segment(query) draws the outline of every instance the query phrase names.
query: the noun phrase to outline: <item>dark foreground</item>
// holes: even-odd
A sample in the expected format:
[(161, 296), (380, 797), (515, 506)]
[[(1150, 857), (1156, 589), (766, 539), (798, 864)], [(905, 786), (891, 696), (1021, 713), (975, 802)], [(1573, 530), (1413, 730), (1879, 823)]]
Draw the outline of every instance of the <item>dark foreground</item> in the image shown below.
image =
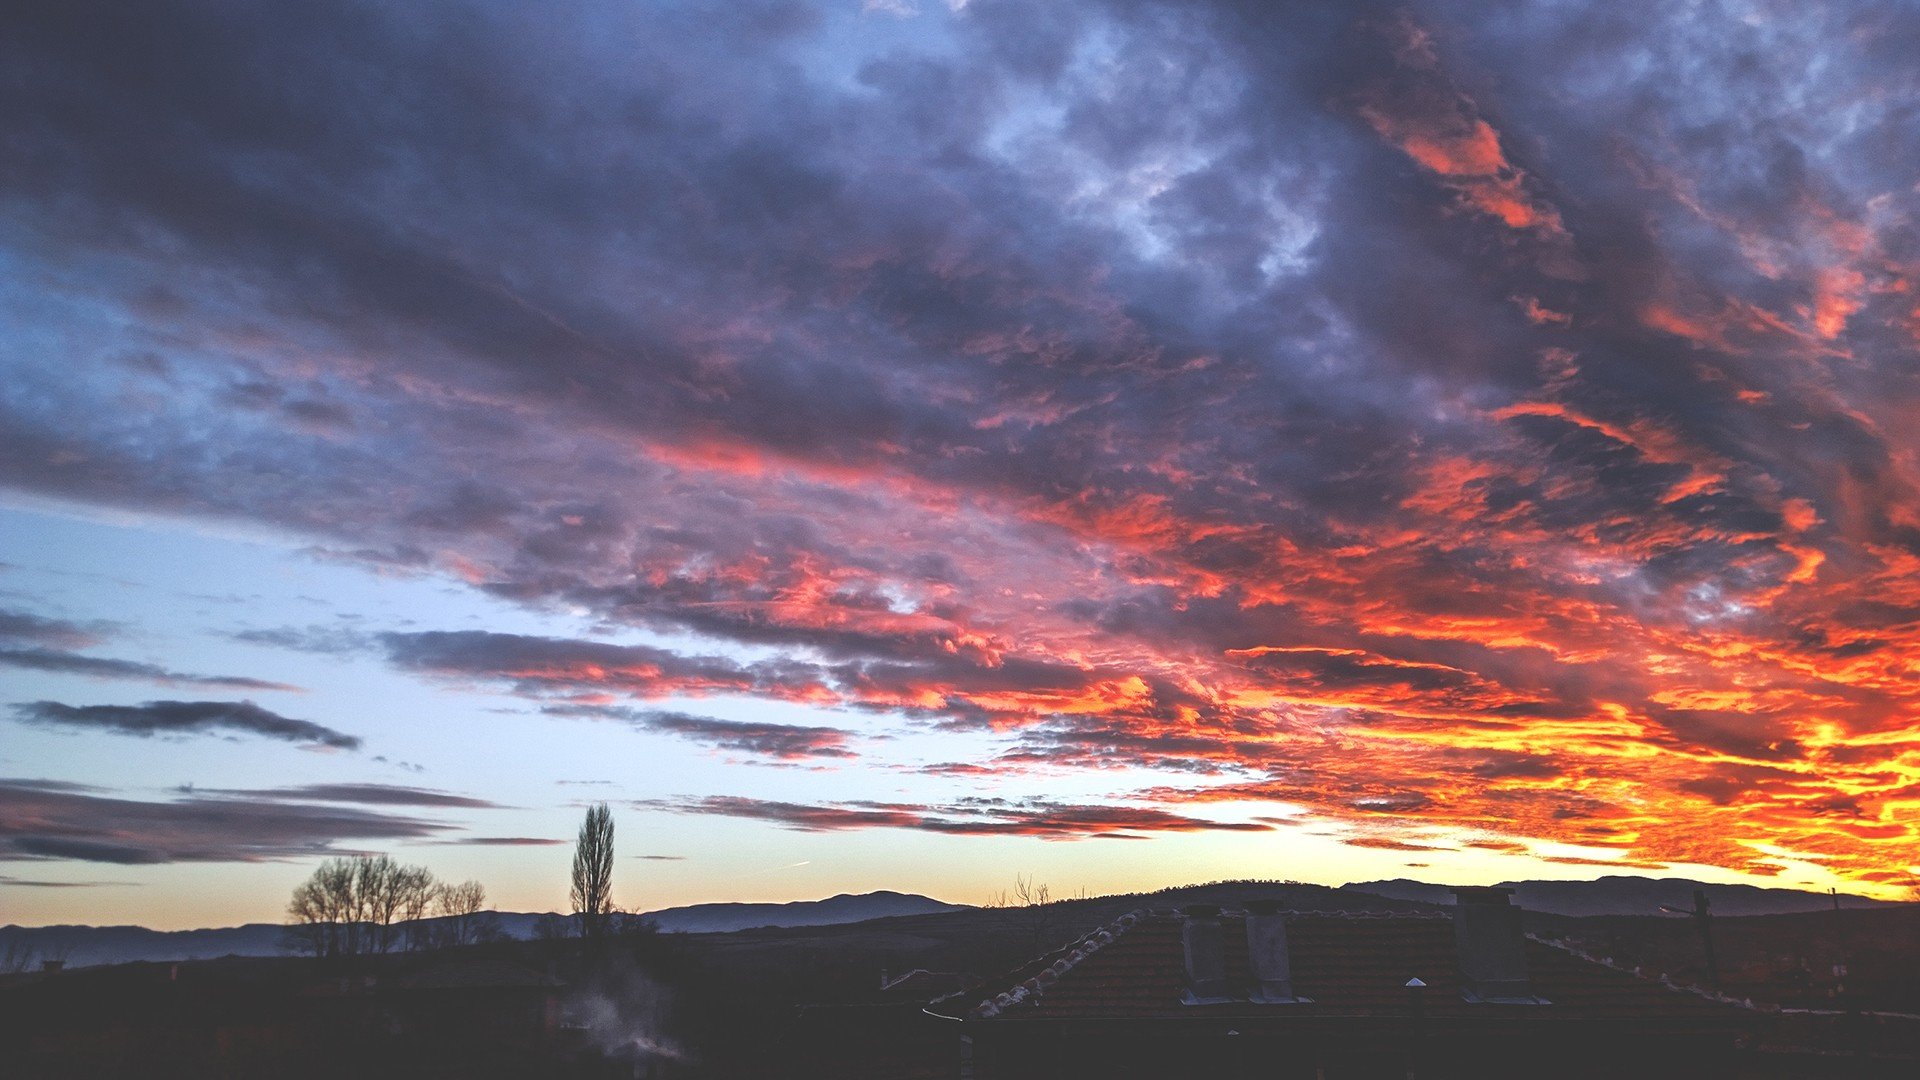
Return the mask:
[[(1160, 1076), (1337, 1078), (1620, 1075), (1618, 1062), (1633, 1061), (1636, 1075), (1755, 1077), (1920, 1076), (1920, 908), (1719, 920), (1720, 978), (1733, 1001), (1684, 999), (1697, 1037), (1658, 1046), (1629, 1028), (1554, 1028), (1517, 1009), (1515, 1024), (1470, 1036), (1443, 1023), (1446, 1011), (1395, 1000), (1363, 1017), (1329, 1016), (1327, 993), (1313, 1022), (1258, 1026), (1163, 1007), (1157, 1026), (1115, 1017), (1004, 1013), (996, 1024), (969, 1019), (979, 1003), (1045, 970), (1128, 911), (1268, 900), (1297, 911), (1437, 916), (1433, 906), (1289, 883), (1233, 883), (1166, 894), (1059, 902), (1040, 909), (953, 912), (840, 926), (714, 934), (638, 934), (604, 942), (506, 942), (421, 953), (327, 960), (291, 957), (126, 965), (0, 977), (0, 1073), (10, 1077), (249, 1076), (894, 1078)], [(1656, 918), (1569, 919), (1529, 915), (1528, 929), (1582, 954), (1610, 960), (1615, 981), (1634, 976), (1668, 994), (1658, 975), (1680, 984), (1700, 982), (1700, 955), (1683, 922)]]

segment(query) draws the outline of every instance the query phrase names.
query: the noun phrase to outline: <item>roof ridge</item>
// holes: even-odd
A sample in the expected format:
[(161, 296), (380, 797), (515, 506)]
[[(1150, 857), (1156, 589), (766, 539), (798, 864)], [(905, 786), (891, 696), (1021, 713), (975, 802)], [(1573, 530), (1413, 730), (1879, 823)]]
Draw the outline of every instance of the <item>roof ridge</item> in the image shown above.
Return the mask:
[(1695, 985), (1677, 982), (1671, 975), (1663, 972), (1656, 977), (1637, 965), (1630, 967), (1616, 961), (1611, 956), (1601, 957), (1567, 941), (1528, 931), (1525, 937), (1530, 941), (1549, 947), (1591, 963), (1628, 975), (1645, 982), (1656, 983), (1674, 992), (1689, 993), (1707, 1000), (1755, 1011), (1776, 1011), (1781, 1007), (1760, 1003), (1756, 1004), (1751, 998), (1742, 999)]
[(1309, 917), (1356, 920), (1449, 921), (1454, 917), (1450, 911), (1402, 911), (1384, 910), (1380, 911), (1362, 910), (1285, 909), (1279, 913), (1284, 915)]
[(1567, 941), (1529, 932), (1528, 939), (1606, 968), (1627, 974), (1646, 982), (1657, 983), (1674, 992), (1687, 993), (1722, 1004), (1755, 1012), (1831, 1016), (1856, 1015), (1908, 1020), (1920, 1020), (1920, 1013), (1911, 1013), (1855, 1009), (1851, 1010), (1785, 1006), (1769, 1002), (1757, 1002), (1751, 998), (1740, 998), (1715, 990), (1674, 980), (1670, 974), (1662, 973), (1656, 977), (1648, 973), (1640, 966), (1629, 967), (1614, 960), (1611, 956), (1599, 957)]
[(1090, 932), (1066, 946), (1038, 958), (1032, 963), (1039, 963), (1051, 956), (1059, 956), (1054, 962), (1012, 988), (983, 1001), (967, 1014), (972, 1019), (989, 1019), (1012, 1007), (1038, 998), (1064, 975), (1087, 958), (1119, 938), (1136, 925), (1155, 913), (1143, 908), (1123, 914), (1112, 922)]
[[(1178, 909), (1142, 907), (1126, 913), (1063, 947), (1041, 955), (1015, 971), (1043, 965), (1039, 971), (1007, 990), (984, 1000), (967, 1014), (971, 1019), (990, 1019), (1015, 1006), (1036, 1000), (1076, 966), (1145, 920), (1179, 917)], [(1444, 921), (1453, 918), (1449, 912), (1283, 909), (1278, 914), (1289, 917), (1308, 917), (1363, 921)], [(1224, 909), (1222, 913), (1243, 916), (1248, 913), (1243, 909)]]

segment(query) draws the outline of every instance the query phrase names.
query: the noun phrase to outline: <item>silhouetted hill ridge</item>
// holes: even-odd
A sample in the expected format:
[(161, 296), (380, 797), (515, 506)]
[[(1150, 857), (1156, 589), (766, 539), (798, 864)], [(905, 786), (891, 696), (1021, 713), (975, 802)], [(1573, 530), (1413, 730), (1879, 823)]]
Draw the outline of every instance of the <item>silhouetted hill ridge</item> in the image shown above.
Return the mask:
[[(1705, 890), (1712, 913), (1725, 916), (1793, 914), (1832, 909), (1834, 901), (1830, 894), (1785, 888), (1771, 888), (1740, 884), (1710, 884), (1682, 878), (1667, 879), (1618, 875), (1583, 881), (1529, 880), (1500, 882), (1501, 887), (1514, 889), (1514, 902), (1526, 910), (1576, 917), (1603, 915), (1657, 915), (1663, 905), (1692, 908), (1694, 890)], [(1342, 889), (1379, 896), (1444, 905), (1453, 904), (1451, 886), (1405, 879), (1350, 883)], [(1838, 898), (1843, 908), (1885, 907), (1890, 902), (1842, 893)]]
[(862, 922), (878, 918), (929, 914), (963, 910), (965, 905), (950, 904), (921, 895), (882, 890), (863, 894), (839, 894), (822, 900), (781, 903), (724, 902), (683, 906), (650, 913), (646, 916), (665, 931), (696, 932), (725, 932), (769, 926), (796, 927)]

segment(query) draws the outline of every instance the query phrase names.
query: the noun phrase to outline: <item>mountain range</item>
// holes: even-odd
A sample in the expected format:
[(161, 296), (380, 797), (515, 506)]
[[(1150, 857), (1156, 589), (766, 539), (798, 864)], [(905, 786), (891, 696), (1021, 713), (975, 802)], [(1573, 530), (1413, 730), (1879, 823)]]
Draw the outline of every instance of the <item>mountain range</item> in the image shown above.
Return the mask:
[[(272, 923), (253, 923), (234, 927), (163, 932), (137, 926), (94, 926), (0, 927), (0, 956), (58, 958), (75, 967), (128, 962), (210, 959), (226, 956), (271, 956), (285, 954), (285, 927)], [(965, 906), (945, 903), (926, 896), (887, 891), (858, 894), (843, 894), (821, 900), (784, 903), (711, 903), (664, 909), (644, 914), (663, 931), (697, 933), (727, 932), (762, 927), (799, 927), (843, 924), (901, 915), (921, 915), (960, 910)], [(543, 922), (569, 917), (550, 913), (495, 912), (492, 921), (501, 934), (521, 941), (534, 938)]]
[[(1527, 910), (1563, 916), (1655, 916), (1666, 906), (1691, 909), (1695, 889), (1705, 890), (1714, 914), (1724, 916), (1789, 914), (1829, 910), (1836, 900), (1829, 894), (1790, 889), (1701, 883), (1692, 880), (1612, 876), (1588, 881), (1525, 880), (1501, 883), (1515, 890), (1515, 902)], [(75, 967), (136, 961), (209, 959), (225, 956), (268, 956), (284, 954), (284, 929), (280, 924), (258, 923), (228, 928), (161, 932), (137, 926), (0, 927), (0, 960), (27, 956), (62, 958)], [(664, 909), (645, 914), (664, 932), (723, 933), (766, 927), (792, 928), (838, 926), (897, 916), (930, 916), (975, 910), (921, 895), (880, 891), (789, 903), (709, 903)], [(1454, 896), (1449, 886), (1403, 879), (1350, 883), (1337, 890), (1306, 886), (1288, 887), (1316, 891), (1310, 906), (1368, 908), (1386, 902), (1452, 905)], [(1200, 886), (1134, 898), (1087, 899), (1066, 904), (1119, 903), (1138, 905), (1142, 899), (1155, 906), (1203, 901), (1232, 903), (1251, 886), (1228, 882), (1217, 899)], [(569, 917), (548, 913), (494, 912), (494, 925), (503, 936), (526, 941), (539, 935), (543, 924)], [(1883, 901), (1841, 893), (1838, 903), (1848, 909), (1886, 906)]]

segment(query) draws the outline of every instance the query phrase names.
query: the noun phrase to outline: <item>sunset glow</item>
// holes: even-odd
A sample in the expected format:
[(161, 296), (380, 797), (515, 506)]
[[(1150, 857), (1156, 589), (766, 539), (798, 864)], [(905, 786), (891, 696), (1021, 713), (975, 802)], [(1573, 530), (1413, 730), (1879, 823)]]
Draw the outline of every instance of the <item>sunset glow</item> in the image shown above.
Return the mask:
[(276, 915), (288, 888), (328, 852), (405, 849), (530, 910), (564, 903), (563, 848), (582, 801), (607, 799), (660, 863), (622, 863), (623, 903), (820, 895), (886, 877), (867, 836), (913, 837), (928, 887), (971, 902), (1037, 866), (1062, 888), (1232, 876), (1590, 877), (1611, 867), (1895, 894), (1920, 869), (1920, 200), (1915, 189), (1916, 11), (1867, 5), (1391, 5), (845, 2), (436, 7), (58, 5), (4, 17), (0, 434), (0, 887), (17, 922), (106, 920), (164, 900), (163, 923)]

